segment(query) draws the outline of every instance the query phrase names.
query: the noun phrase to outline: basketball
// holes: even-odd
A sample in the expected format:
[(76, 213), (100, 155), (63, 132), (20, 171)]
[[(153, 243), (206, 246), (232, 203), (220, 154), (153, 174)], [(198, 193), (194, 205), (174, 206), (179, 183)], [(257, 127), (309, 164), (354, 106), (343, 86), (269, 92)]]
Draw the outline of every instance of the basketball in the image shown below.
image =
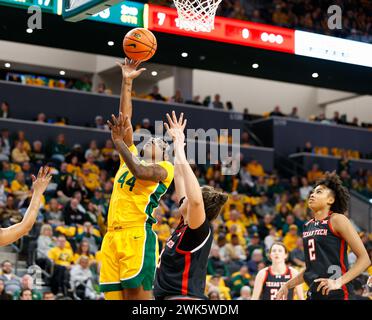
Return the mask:
[(126, 55), (131, 59), (135, 60), (146, 61), (153, 57), (156, 51), (157, 47), (157, 40), (152, 32), (144, 28), (135, 28), (127, 33), (123, 41), (123, 48)]

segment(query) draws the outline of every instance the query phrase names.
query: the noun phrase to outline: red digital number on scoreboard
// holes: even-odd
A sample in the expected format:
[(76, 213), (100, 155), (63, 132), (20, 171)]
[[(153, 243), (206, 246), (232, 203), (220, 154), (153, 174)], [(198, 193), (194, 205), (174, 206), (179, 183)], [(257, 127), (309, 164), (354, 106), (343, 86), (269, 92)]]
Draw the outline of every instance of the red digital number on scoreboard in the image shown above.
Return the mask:
[(232, 19), (220, 17), (216, 17), (215, 22), (215, 29), (209, 33), (196, 32), (181, 30), (178, 27), (178, 15), (175, 9), (149, 4), (149, 11), (148, 28), (154, 31), (174, 34), (191, 37), (235, 44), (260, 48), (269, 50), (285, 52), (294, 54), (295, 50), (295, 34), (294, 30), (290, 29)]

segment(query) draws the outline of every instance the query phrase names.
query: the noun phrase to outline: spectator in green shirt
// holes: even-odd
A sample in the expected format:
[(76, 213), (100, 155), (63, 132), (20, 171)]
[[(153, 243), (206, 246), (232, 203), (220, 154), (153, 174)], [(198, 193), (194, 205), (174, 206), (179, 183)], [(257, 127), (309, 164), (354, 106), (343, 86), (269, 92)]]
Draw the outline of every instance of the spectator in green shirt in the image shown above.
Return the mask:
[(234, 297), (238, 297), (240, 293), (241, 288), (244, 286), (249, 286), (249, 282), (251, 277), (249, 273), (248, 274), (248, 269), (245, 265), (240, 268), (240, 271), (237, 272), (231, 275), (231, 284), (232, 296)]
[(13, 299), (16, 300), (20, 300), (21, 298), (22, 293), (26, 291), (27, 290), (31, 291), (32, 300), (42, 300), (42, 296), (41, 292), (35, 289), (33, 289), (33, 279), (28, 273), (21, 278), (21, 290), (18, 290), (14, 292)]

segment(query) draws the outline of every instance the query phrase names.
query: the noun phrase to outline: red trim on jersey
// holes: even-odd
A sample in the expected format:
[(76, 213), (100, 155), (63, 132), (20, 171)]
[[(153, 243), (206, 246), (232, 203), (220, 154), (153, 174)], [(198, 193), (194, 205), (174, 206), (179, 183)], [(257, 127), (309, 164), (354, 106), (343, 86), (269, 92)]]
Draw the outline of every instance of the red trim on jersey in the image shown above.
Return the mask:
[(263, 280), (263, 284), (264, 286), (266, 282), (269, 274), (269, 271), (270, 267), (268, 267), (266, 271), (264, 281)]
[[(340, 263), (341, 267), (342, 275), (346, 273), (347, 272), (346, 267), (344, 262), (345, 244), (345, 240), (343, 239), (341, 240), (340, 255)], [(349, 300), (349, 296), (348, 291), (346, 285), (344, 285), (343, 284), (342, 289), (344, 293), (344, 300)]]
[(336, 237), (341, 238), (341, 236), (336, 232), (334, 230), (332, 226), (330, 216), (328, 220), (328, 225), (331, 231)]
[(270, 275), (275, 276), (272, 271), (272, 269), (270, 265), (268, 268), (268, 273), (269, 271)]
[(181, 291), (182, 295), (187, 295), (188, 291), (188, 284), (189, 274), (191, 262), (191, 253), (187, 253), (186, 255), (185, 253), (185, 268), (183, 273), (182, 284), (182, 289)]
[(290, 275), (290, 280), (292, 278), (292, 274), (291, 270), (289, 266), (287, 266), (287, 270), (285, 275), (289, 275), (288, 274)]
[(187, 228), (187, 225), (183, 226), (184, 229), (180, 232), (182, 232), (182, 234), (179, 241), (178, 242), (177, 247), (176, 245), (176, 250), (177, 252), (183, 254), (187, 254), (191, 252), (189, 251), (185, 251), (181, 249), (178, 248), (178, 247), (182, 240), (184, 235)]

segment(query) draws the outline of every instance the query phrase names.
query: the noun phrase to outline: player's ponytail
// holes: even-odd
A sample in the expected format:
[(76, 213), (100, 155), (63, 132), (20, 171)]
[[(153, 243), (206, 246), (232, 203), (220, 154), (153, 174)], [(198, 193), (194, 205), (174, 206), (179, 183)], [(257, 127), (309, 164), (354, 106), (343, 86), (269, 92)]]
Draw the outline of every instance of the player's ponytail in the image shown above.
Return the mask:
[(213, 187), (209, 186), (204, 186), (201, 188), (206, 216), (209, 221), (216, 219), (220, 212), (223, 206), (226, 202), (228, 198), (228, 195), (224, 193), (215, 190)]
[(348, 206), (350, 197), (348, 190), (343, 186), (340, 178), (335, 172), (329, 173), (331, 172), (326, 172), (324, 177), (316, 183), (316, 187), (320, 185), (325, 186), (333, 192), (334, 198), (334, 202), (331, 206), (330, 210), (337, 213), (344, 214), (348, 210)]

